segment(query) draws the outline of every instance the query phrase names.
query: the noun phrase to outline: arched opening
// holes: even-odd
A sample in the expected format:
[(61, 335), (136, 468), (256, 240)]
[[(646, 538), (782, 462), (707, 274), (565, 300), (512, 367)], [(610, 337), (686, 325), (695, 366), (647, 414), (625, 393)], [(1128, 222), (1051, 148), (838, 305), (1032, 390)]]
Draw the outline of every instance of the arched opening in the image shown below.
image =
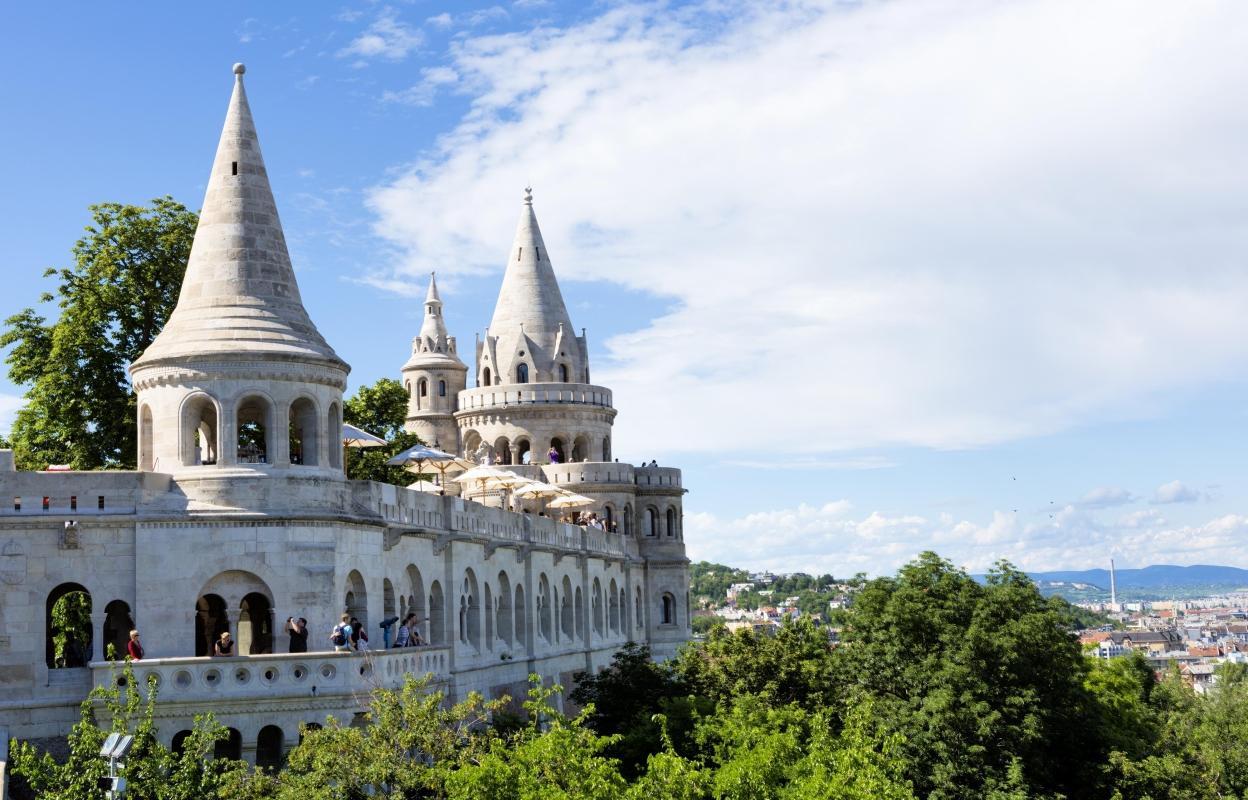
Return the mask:
[(480, 434), (474, 430), (469, 430), (464, 433), (463, 440), (463, 450), (461, 455), (465, 458), (472, 458), (482, 441)]
[(610, 462), (612, 457), (611, 454), (611, 444), (610, 437), (604, 437), (602, 440), (602, 461), (606, 462)]
[(613, 506), (609, 504), (605, 504), (603, 507), (603, 514), (604, 528), (609, 532), (614, 532), (616, 529), (616, 519)]
[(589, 444), (588, 437), (581, 435), (576, 437), (573, 444), (572, 457), (572, 462), (582, 462), (587, 461), (588, 457)]
[(356, 570), (351, 570), (348, 575), (344, 597), (344, 611), (352, 618), (358, 618), (367, 630), (367, 590), (361, 574)]
[(418, 383), (418, 394), (420, 398), (424, 398), (428, 396), (428, 382), (426, 378), (421, 378)]
[(222, 633), (230, 630), (225, 599), (216, 594), (210, 593), (202, 595), (197, 599), (195, 625), (195, 656), (200, 657), (211, 655), (213, 646)]
[(674, 509), (669, 507), (666, 511), (666, 535), (673, 538), (676, 534), (677, 525), (676, 524), (676, 513)]
[(647, 536), (652, 537), (659, 537), (659, 516), (657, 510), (651, 506), (646, 509), (647, 523)]
[(330, 467), (337, 469), (343, 469), (342, 437), (341, 432), (341, 417), (339, 405), (335, 402), (330, 405), (327, 415), (326, 441)]
[(642, 595), (640, 587), (636, 587), (635, 592), (635, 614), (634, 618), (636, 627), (639, 628), (643, 627), (644, 622), (642, 600)]
[(592, 585), (591, 604), (591, 617), (594, 635), (598, 637), (603, 637), (604, 633), (604, 620), (605, 614), (603, 593), (599, 579), (595, 578)]
[(422, 639), (428, 639), (430, 635), (430, 619), (426, 612), (426, 600), (422, 577), (416, 565), (409, 565), (406, 570), (408, 581), (408, 591), (406, 609), (401, 616), (405, 617), (408, 614), (416, 614), (416, 631), (421, 635)]
[(556, 437), (551, 439), (551, 448), (555, 453), (557, 457), (557, 461), (552, 458), (550, 463), (567, 463), (564, 441), (560, 438)]
[(529, 382), (529, 368), (527, 364), (522, 362), (516, 366), (516, 383), (524, 384)]
[(510, 441), (505, 436), (501, 436), (494, 442), (495, 463), (501, 465), (511, 465), (512, 461)]
[(559, 364), (559, 381), (565, 383), (569, 382), (569, 372), (568, 368), (566, 364)]
[(272, 773), (278, 772), (282, 765), (282, 753), (284, 737), (281, 728), (273, 725), (267, 725), (260, 729), (257, 740), (255, 759), (257, 768)]
[(510, 646), (513, 642), (513, 627), (512, 596), (509, 578), (505, 571), (500, 571), (497, 578), (498, 584), (498, 592), (497, 605), (495, 613), (495, 629), (498, 639)]
[(190, 397), (184, 402), (181, 416), (180, 459), (182, 466), (214, 465), (218, 460), (218, 412), (216, 403), (207, 395), (199, 394)]
[(438, 385), (438, 397), (447, 397), (447, 384), (445, 380), (439, 380)]
[(240, 402), (237, 412), (237, 461), (241, 464), (270, 464), (272, 419), (271, 406), (267, 399), (257, 396), (250, 396)]
[(482, 374), (482, 385), (487, 387), (491, 385), (491, 371), (489, 367), (484, 367)]
[(177, 732), (174, 736), (171, 743), (171, 749), (175, 754), (180, 755), (185, 751), (185, 745), (186, 741), (190, 736), (193, 731), (184, 729)]
[(428, 639), (431, 644), (446, 644), (445, 625), (445, 604), (443, 592), (439, 582), (435, 580), (431, 582), (429, 604)]
[(662, 624), (667, 625), (672, 625), (676, 624), (676, 608), (674, 596), (670, 593), (664, 593), (661, 600), (662, 604), (661, 615)]
[(517, 583), (514, 594), (514, 642), (516, 646), (526, 650), (529, 645), (529, 639), (527, 627), (527, 616), (523, 586)]
[(244, 596), (240, 604), (237, 638), (237, 653), (242, 654), (272, 654), (273, 628), (273, 612), (268, 598), (261, 593), (253, 592)]
[(494, 600), (491, 586), (488, 581), (482, 581), (483, 601), (482, 606), (484, 614), (484, 637), (483, 641), (484, 649), (489, 650), (493, 649), (495, 633), (495, 613)]
[(562, 589), (560, 599), (560, 627), (564, 640), (573, 640), (576, 622), (572, 603), (573, 597), (570, 579), (565, 576), (562, 583)]
[(586, 623), (585, 600), (581, 587), (577, 586), (575, 590), (575, 630), (578, 641), (584, 641), (586, 637)]
[(481, 646), (481, 624), (480, 591), (474, 571), (468, 568), (465, 573), (461, 586), (461, 590), (459, 606), (459, 626), (458, 630), (460, 642), (479, 650)]
[(318, 436), (319, 414), (314, 403), (308, 398), (299, 398), (291, 404), (289, 414), (289, 446), (290, 464), (297, 465), (316, 466), (319, 462), (319, 440)]
[(383, 621), (396, 615), (394, 586), (390, 580), (387, 578), (383, 580)]
[(138, 458), (138, 467), (140, 471), (150, 472), (153, 468), (153, 416), (149, 405), (145, 404), (140, 408), (139, 419), (139, 428), (138, 443), (139, 447)]
[(124, 601), (118, 599), (108, 603), (105, 608), (106, 615), (103, 627), (103, 656), (111, 660), (119, 660), (124, 659), (127, 653), (127, 644), (129, 640), (129, 632), (135, 628), (129, 605)]
[(553, 611), (550, 585), (546, 575), (542, 574), (539, 579), (538, 592), (536, 600), (539, 632), (544, 641), (548, 643), (552, 642), (553, 629), (552, 620)]
[(608, 627), (611, 632), (618, 635), (621, 629), (620, 620), (621, 600), (615, 579), (613, 577), (609, 584), (608, 590), (609, 594), (608, 609)]
[(47, 666), (52, 669), (85, 667), (93, 657), (93, 640), (91, 619), (92, 601), (90, 594), (82, 585), (75, 583), (65, 583), (54, 588), (47, 598), (45, 628)]
[(624, 535), (632, 535), (632, 513), (631, 506), (625, 505), (623, 512), (623, 531)]
[(518, 457), (516, 463), (529, 465), (532, 461), (531, 445), (528, 439), (519, 439), (516, 443)]
[(228, 737), (215, 742), (213, 759), (224, 759), (241, 760), (242, 750), (242, 740), (241, 733), (236, 729), (232, 728), (228, 728)]

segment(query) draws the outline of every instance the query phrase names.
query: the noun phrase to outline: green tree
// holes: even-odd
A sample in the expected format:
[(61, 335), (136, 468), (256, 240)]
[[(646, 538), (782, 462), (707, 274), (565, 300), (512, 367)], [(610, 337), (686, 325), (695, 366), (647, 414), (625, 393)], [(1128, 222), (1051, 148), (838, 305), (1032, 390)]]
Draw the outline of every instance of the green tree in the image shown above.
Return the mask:
[(58, 598), (51, 610), (54, 661), (59, 666), (85, 666), (91, 642), (92, 627), (90, 616), (92, 609), (90, 595), (81, 591), (72, 591)]
[(93, 222), (73, 248), (74, 266), (44, 272), (58, 281), (56, 292), (42, 295), (40, 303), (57, 302), (58, 314), (52, 322), (30, 307), (6, 319), (0, 347), (12, 347), (6, 359), (11, 381), (25, 388), (25, 405), (16, 415), (11, 434), (19, 469), (42, 469), (51, 463), (67, 463), (77, 469), (134, 468), (136, 456), (136, 404), (126, 370), (159, 333), (176, 303), (198, 216), (167, 196), (146, 207), (109, 203), (90, 206)]
[[(107, 687), (96, 687), (81, 707), (80, 718), (68, 735), (69, 755), (63, 764), (24, 741), (12, 741), (10, 760), (16, 784), (22, 784), (42, 800), (96, 800), (102, 796), (95, 783), (108, 775), (108, 762), (98, 753), (109, 732), (133, 734), (134, 742), (118, 773), (129, 782), (129, 796), (160, 800), (197, 800), (221, 796), (228, 787), (246, 785), (250, 768), (242, 761), (209, 758), (217, 741), (228, 737), (228, 731), (208, 715), (197, 718), (180, 754), (171, 751), (158, 742), (153, 718), (158, 690), (153, 680), (142, 690), (128, 660)], [(100, 710), (108, 720), (107, 726), (100, 726), (95, 717)]]
[(419, 437), (404, 430), (409, 402), (407, 392), (398, 381), (388, 378), (381, 378), (374, 384), (360, 387), (355, 394), (344, 402), (344, 421), (386, 440), (388, 445), (369, 448), (351, 448), (347, 454), (347, 474), (350, 479), (370, 480), (404, 486), (416, 481), (417, 476), (401, 467), (387, 466), (386, 461), (408, 447), (422, 443)]

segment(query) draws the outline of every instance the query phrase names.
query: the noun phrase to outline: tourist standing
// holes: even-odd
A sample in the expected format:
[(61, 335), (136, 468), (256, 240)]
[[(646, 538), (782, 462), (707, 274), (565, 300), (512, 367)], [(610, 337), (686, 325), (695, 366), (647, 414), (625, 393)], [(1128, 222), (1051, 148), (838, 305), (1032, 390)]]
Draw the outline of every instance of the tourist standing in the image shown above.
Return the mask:
[(352, 649), (359, 650), (368, 650), (368, 639), (362, 623), (355, 617), (351, 617), (350, 622), (351, 632), (350, 637)]
[(308, 632), (306, 627), (307, 623), (305, 618), (296, 619), (292, 617), (289, 617), (286, 624), (286, 630), (289, 635), (289, 647), (288, 652), (293, 653), (306, 653), (308, 650), (307, 644)]
[(225, 630), (214, 644), (213, 656), (218, 657), (228, 657), (234, 655), (233, 649), (234, 645), (230, 632)]
[(144, 652), (140, 642), (140, 634), (138, 630), (130, 630), (129, 637), (126, 647), (129, 658), (136, 661), (143, 658)]
[(552, 445), (548, 453), (549, 463), (554, 464), (560, 464), (560, 456), (558, 450)]
[(352, 629), (349, 615), (345, 613), (341, 615), (340, 622), (334, 626), (329, 637), (334, 647), (336, 652), (344, 652), (350, 650)]

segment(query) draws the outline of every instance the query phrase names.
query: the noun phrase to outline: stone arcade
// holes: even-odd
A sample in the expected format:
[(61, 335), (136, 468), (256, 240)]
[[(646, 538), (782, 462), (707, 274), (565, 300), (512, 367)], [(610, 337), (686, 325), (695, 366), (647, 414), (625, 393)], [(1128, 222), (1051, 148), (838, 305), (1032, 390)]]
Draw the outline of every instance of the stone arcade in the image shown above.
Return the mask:
[[(138, 398), (138, 472), (15, 472), (11, 452), (0, 451), (0, 727), (28, 740), (64, 736), (91, 686), (109, 682), (108, 644), (123, 650), (129, 629), (141, 627), (146, 654), (136, 673), (160, 680), (160, 737), (174, 745), (195, 714), (210, 709), (233, 732), (223, 752), (271, 764), (297, 741), (299, 724), (350, 718), (364, 708), (369, 687), (398, 685), (406, 673), (429, 673), (452, 694), (522, 695), (530, 672), (568, 685), (575, 670), (602, 668), (625, 640), (645, 641), (659, 658), (670, 656), (689, 635), (688, 575), (682, 531), (680, 470), (616, 463), (611, 456), (612, 396), (607, 388), (592, 384), (585, 334), (575, 335), (527, 192), (492, 323), (475, 350), (475, 389), (444, 325), (437, 287), (431, 279), (422, 328), (400, 373), (410, 393), (408, 428), (444, 449), (483, 454), (524, 474), (570, 487), (591, 498), (609, 530), (587, 529), (462, 499), (344, 478), (340, 443), (347, 365), (321, 336), (302, 306), (243, 85), (243, 66), (235, 65), (235, 83), (177, 307), (160, 335), (129, 370)], [(89, 597), (90, 625), (74, 644), (75, 658), (54, 656), (52, 608), (71, 592)], [(331, 653), (328, 628), (344, 610), (363, 619), (376, 649), (368, 653)], [(426, 646), (383, 651), (378, 622), (412, 610), (419, 616)], [(288, 616), (308, 618), (310, 654), (288, 654), (283, 625)], [(208, 659), (210, 643), (224, 629), (235, 634), (239, 656)]]

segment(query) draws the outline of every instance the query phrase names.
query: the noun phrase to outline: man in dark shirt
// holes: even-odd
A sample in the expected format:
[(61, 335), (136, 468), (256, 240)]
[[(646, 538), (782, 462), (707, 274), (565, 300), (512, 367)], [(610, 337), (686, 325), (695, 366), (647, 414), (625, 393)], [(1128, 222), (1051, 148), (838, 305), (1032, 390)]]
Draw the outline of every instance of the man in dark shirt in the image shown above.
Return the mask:
[(306, 653), (308, 632), (306, 627), (307, 623), (305, 618), (296, 619), (292, 617), (287, 619), (286, 628), (290, 638), (289, 647), (289, 653)]

